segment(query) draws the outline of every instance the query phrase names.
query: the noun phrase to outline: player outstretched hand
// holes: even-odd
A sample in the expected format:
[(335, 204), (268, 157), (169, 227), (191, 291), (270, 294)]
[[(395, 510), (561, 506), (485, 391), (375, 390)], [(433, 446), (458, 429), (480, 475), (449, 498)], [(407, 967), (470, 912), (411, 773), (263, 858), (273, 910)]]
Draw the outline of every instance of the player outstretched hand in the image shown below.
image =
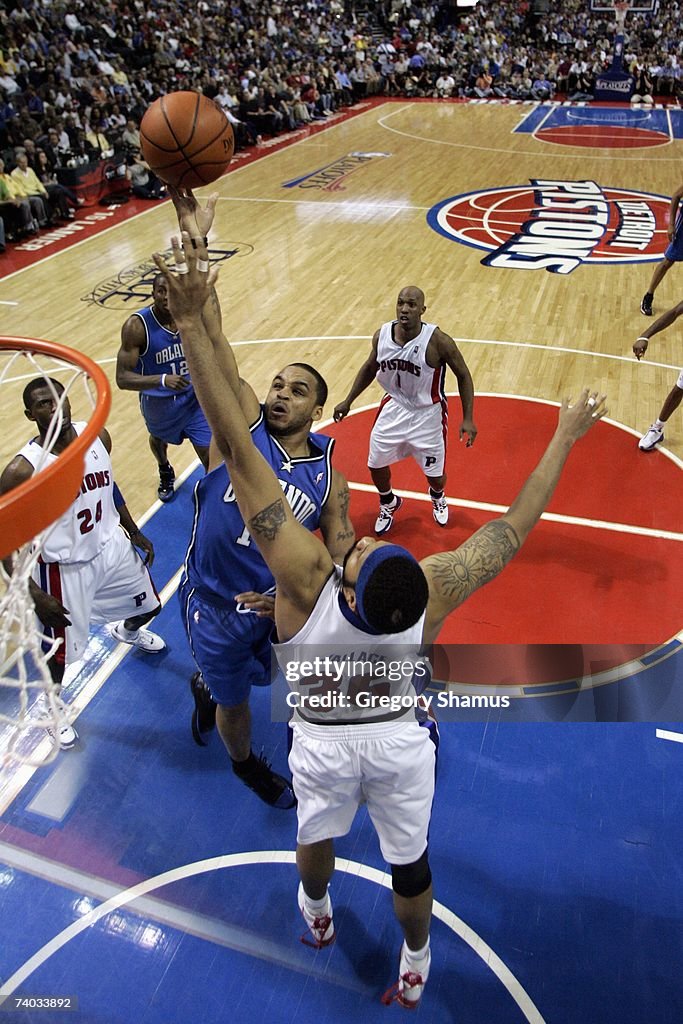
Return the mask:
[(478, 431), (474, 423), (471, 419), (464, 419), (461, 424), (459, 432), (459, 438), (461, 442), (467, 435), (466, 447), (470, 447), (474, 444)]
[(210, 268), (208, 261), (199, 258), (192, 246), (190, 233), (182, 231), (182, 246), (177, 237), (171, 238), (171, 243), (175, 265), (175, 274), (159, 253), (154, 253), (153, 258), (156, 265), (165, 278), (168, 290), (169, 309), (175, 321), (180, 321), (185, 317), (200, 315), (218, 277), (218, 267)]
[(208, 234), (214, 219), (216, 204), (220, 194), (216, 191), (209, 196), (204, 207), (202, 207), (190, 189), (181, 189), (168, 185), (167, 190), (175, 208), (181, 231), (187, 231), (191, 239), (204, 239)]
[(600, 419), (605, 416), (608, 411), (605, 405), (606, 396), (585, 388), (574, 405), (568, 398), (563, 401), (560, 412), (558, 429), (564, 433), (572, 444), (585, 434)]
[(633, 345), (633, 351), (637, 360), (641, 360), (647, 350), (649, 342), (647, 338), (643, 337), (639, 337)]

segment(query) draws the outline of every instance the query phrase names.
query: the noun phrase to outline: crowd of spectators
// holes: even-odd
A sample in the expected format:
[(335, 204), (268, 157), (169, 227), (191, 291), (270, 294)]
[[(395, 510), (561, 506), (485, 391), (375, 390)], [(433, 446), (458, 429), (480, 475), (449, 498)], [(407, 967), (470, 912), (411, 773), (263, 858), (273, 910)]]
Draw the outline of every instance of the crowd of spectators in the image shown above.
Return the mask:
[[(367, 0), (367, 9), (337, 0), (55, 0), (19, 0), (0, 9), (0, 158), (0, 220), (15, 238), (74, 215), (78, 200), (58, 183), (59, 170), (123, 153), (136, 194), (144, 194), (146, 168), (140, 158), (139, 124), (148, 105), (161, 94), (180, 89), (199, 90), (219, 103), (234, 126), (237, 148), (260, 144), (264, 138), (326, 120), (337, 110), (376, 94), (405, 97), (490, 97), (543, 100), (557, 96), (590, 100), (596, 76), (611, 64), (617, 25), (613, 12), (591, 12), (588, 0), (565, 0), (559, 9), (538, 15), (528, 0), (482, 0), (475, 8), (459, 8), (446, 0)], [(657, 95), (677, 103), (683, 92), (683, 32), (679, 0), (659, 0), (656, 12), (629, 12), (626, 25), (624, 64), (635, 75), (637, 96), (647, 102)], [(150, 177), (149, 199), (164, 193)], [(29, 182), (21, 167), (22, 161), (33, 176)]]

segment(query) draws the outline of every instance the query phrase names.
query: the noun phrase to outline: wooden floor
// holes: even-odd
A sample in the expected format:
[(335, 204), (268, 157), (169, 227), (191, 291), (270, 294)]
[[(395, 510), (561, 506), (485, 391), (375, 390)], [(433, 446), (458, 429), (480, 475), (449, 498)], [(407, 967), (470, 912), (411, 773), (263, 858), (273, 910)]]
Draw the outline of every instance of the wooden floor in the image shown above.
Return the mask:
[[(393, 316), (396, 294), (406, 283), (419, 285), (427, 296), (427, 317), (457, 339), (472, 372), (476, 390), (558, 400), (587, 384), (608, 394), (611, 417), (644, 432), (676, 379), (680, 357), (679, 332), (674, 327), (652, 344), (649, 361), (638, 364), (631, 356), (631, 344), (647, 323), (638, 308), (655, 264), (585, 265), (568, 275), (483, 267), (483, 250), (455, 243), (428, 227), (427, 212), (442, 200), (465, 192), (528, 184), (530, 179), (596, 180), (600, 184), (668, 195), (680, 184), (680, 142), (643, 151), (547, 145), (530, 135), (511, 134), (530, 107), (520, 106), (395, 102), (375, 107), (230, 172), (216, 185), (221, 195), (211, 245), (221, 250), (240, 243), (240, 255), (224, 263), (218, 285), (227, 333), (236, 343), (241, 371), (261, 396), (274, 372), (291, 359), (311, 361), (324, 373), (330, 386), (329, 412), (342, 397), (366, 353), (373, 330)], [(83, 350), (102, 363), (113, 382), (114, 360), (126, 311), (81, 301), (99, 283), (144, 260), (166, 244), (175, 227), (171, 203), (161, 203), (137, 218), (85, 241), (0, 282), (0, 331), (51, 339)], [(140, 515), (156, 497), (156, 470), (134, 393), (114, 391), (110, 421), (117, 478), (134, 514)], [(374, 155), (333, 189), (283, 185), (356, 152)], [(2, 464), (14, 454), (30, 434), (17, 397), (2, 392)], [(683, 279), (675, 267), (657, 292), (656, 308), (661, 312), (680, 298)], [(683, 457), (683, 416), (675, 415), (667, 432), (667, 446)], [(194, 451), (186, 444), (172, 455), (178, 473), (193, 460)], [(374, 387), (363, 399), (368, 402), (380, 393)]]

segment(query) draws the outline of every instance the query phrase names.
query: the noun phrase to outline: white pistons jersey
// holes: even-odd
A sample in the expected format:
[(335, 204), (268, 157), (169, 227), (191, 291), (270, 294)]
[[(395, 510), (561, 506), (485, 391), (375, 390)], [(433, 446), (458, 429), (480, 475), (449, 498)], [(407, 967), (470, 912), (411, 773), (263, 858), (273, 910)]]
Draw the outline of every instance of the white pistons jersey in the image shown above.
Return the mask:
[(402, 346), (395, 342), (393, 336), (398, 321), (393, 321), (381, 325), (377, 350), (377, 381), (397, 403), (408, 409), (424, 408), (441, 402), (444, 396), (445, 366), (434, 368), (428, 365), (426, 359), (427, 346), (438, 325), (422, 323), (421, 331), (414, 339)]
[(363, 627), (361, 620), (350, 610), (342, 595), (342, 567), (335, 566), (304, 626), (288, 641), (273, 645), (274, 654), (291, 690), (298, 694), (293, 721), (302, 721), (317, 725), (363, 725), (415, 719), (416, 689), (422, 674), (428, 671), (428, 665), (419, 653), (422, 640), (424, 612), (414, 626), (399, 633), (377, 634)]
[[(81, 487), (73, 503), (66, 511), (48, 530), (41, 545), (41, 559), (47, 563), (71, 563), (88, 562), (96, 556), (118, 528), (120, 521), (113, 499), (113, 472), (110, 456), (100, 438), (96, 437), (84, 454), (84, 472)], [(45, 453), (37, 439), (26, 444), (19, 454), (36, 469), (41, 465), (47, 468), (60, 456)], [(72, 423), (76, 432), (79, 436), (87, 426), (86, 422)]]

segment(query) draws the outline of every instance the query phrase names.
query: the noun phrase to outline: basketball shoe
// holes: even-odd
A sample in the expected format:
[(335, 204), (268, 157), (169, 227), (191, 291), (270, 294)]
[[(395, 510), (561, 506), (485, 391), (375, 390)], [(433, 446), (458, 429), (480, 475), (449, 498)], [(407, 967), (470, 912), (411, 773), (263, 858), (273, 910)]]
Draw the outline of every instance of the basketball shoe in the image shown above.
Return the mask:
[(441, 526), (446, 526), (448, 522), (449, 512), (448, 504), (445, 495), (443, 495), (439, 498), (432, 498), (433, 513), (433, 517), (436, 523)]
[(115, 640), (135, 647), (145, 653), (159, 653), (166, 648), (166, 643), (159, 635), (149, 630), (141, 628), (134, 632), (126, 629), (123, 620), (115, 623), (108, 623), (107, 630)]
[(374, 532), (381, 535), (388, 532), (392, 528), (394, 515), (398, 512), (403, 502), (402, 497), (396, 496), (394, 502), (390, 504), (384, 504), (380, 503), (380, 510), (374, 526)]
[(639, 449), (643, 451), (651, 451), (664, 440), (664, 436), (663, 431), (654, 424), (653, 424), (641, 439), (638, 444)]
[(394, 1000), (405, 1008), (416, 1009), (422, 996), (429, 974), (431, 955), (429, 948), (425, 957), (417, 961), (412, 959), (404, 941), (401, 949), (399, 969), (399, 979), (382, 997), (382, 1003), (389, 1006)]
[(297, 802), (292, 786), (285, 778), (272, 770), (271, 766), (262, 753), (257, 758), (252, 752), (246, 762), (232, 762), (235, 775), (263, 801), (271, 806), (280, 809), (291, 809), (295, 807)]
[(298, 889), (298, 904), (309, 931), (301, 937), (301, 941), (305, 944), (317, 949), (320, 949), (333, 943), (336, 939), (333, 919), (333, 911), (329, 893), (326, 893), (325, 902), (322, 913), (309, 911), (307, 903), (308, 899), (304, 890), (301, 882)]
[(640, 308), (642, 313), (647, 316), (653, 316), (653, 294), (649, 292), (646, 292), (642, 299)]
[(213, 730), (216, 724), (216, 712), (217, 706), (211, 695), (209, 689), (203, 679), (201, 672), (197, 671), (191, 676), (190, 686), (195, 705), (191, 722), (192, 735), (196, 743), (201, 746), (206, 746), (203, 735)]
[(173, 468), (168, 461), (165, 466), (159, 468), (159, 475), (158, 498), (163, 502), (167, 502), (171, 500), (174, 494), (175, 473)]
[(58, 711), (63, 715), (59, 720), (55, 720), (50, 709), (47, 697), (44, 695), (39, 698), (37, 705), (40, 720), (51, 719), (45, 730), (50, 737), (57, 740), (61, 749), (67, 750), (73, 747), (79, 738), (75, 728), (68, 722), (66, 707), (61, 699), (57, 698)]

